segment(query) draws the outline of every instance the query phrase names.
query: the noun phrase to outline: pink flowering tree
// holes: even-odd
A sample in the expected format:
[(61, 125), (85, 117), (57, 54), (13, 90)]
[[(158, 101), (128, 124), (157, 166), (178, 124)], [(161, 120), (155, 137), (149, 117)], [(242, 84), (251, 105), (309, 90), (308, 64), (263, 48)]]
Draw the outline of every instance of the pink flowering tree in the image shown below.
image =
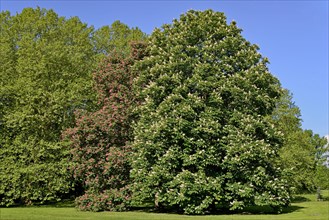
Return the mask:
[(93, 211), (99, 211), (103, 210), (116, 211), (125, 210), (130, 197), (129, 182), (129, 173), (130, 169), (128, 161), (128, 156), (131, 150), (130, 143), (132, 136), (131, 124), (132, 116), (132, 110), (135, 104), (135, 100), (133, 92), (132, 85), (135, 75), (131, 68), (135, 61), (143, 57), (144, 43), (133, 43), (130, 56), (126, 56), (118, 52), (114, 52), (108, 57), (102, 61), (93, 76), (94, 82), (94, 87), (98, 95), (98, 107), (96, 111), (92, 112), (88, 112), (84, 110), (80, 110), (76, 112), (76, 124), (74, 128), (69, 129), (64, 133), (64, 137), (70, 144), (72, 151), (73, 169), (75, 178), (83, 184), (84, 194), (76, 199), (76, 204), (80, 210)]

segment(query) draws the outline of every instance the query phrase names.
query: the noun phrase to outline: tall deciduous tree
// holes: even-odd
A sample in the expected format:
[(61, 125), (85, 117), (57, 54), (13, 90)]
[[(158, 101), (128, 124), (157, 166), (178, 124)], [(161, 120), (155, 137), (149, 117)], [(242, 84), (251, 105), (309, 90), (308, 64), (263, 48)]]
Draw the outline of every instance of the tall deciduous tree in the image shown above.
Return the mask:
[(0, 204), (10, 205), (15, 202), (30, 203), (34, 201), (43, 201), (52, 200), (68, 192), (72, 188), (71, 175), (67, 172), (68, 162), (68, 150), (60, 144), (60, 137), (62, 129), (73, 123), (73, 109), (84, 106), (92, 99), (89, 91), (92, 85), (91, 74), (95, 54), (90, 38), (93, 29), (84, 24), (76, 17), (68, 19), (59, 16), (52, 10), (47, 11), (39, 8), (33, 9), (23, 9), (22, 13), (12, 16), (7, 12), (1, 12), (1, 62), (0, 76), (1, 86), (0, 91), (1, 107), (0, 174)]
[(141, 72), (136, 86), (141, 88), (138, 94), (142, 104), (138, 109), (140, 117), (134, 129), (135, 135), (133, 146), (132, 169), (131, 174), (134, 179), (134, 200), (139, 201), (155, 200), (155, 206), (183, 211), (188, 214), (202, 214), (212, 210), (225, 209), (236, 210), (251, 205), (269, 205), (277, 209), (289, 203), (289, 194), (280, 169), (275, 162), (281, 145), (280, 138), (273, 125), (265, 116), (271, 114), (281, 93), (279, 81), (270, 74), (266, 65), (267, 60), (258, 53), (258, 47), (251, 44), (242, 37), (241, 32), (234, 22), (228, 25), (224, 14), (208, 10), (203, 12), (191, 10), (172, 23), (154, 31), (149, 39), (148, 56), (135, 66)]

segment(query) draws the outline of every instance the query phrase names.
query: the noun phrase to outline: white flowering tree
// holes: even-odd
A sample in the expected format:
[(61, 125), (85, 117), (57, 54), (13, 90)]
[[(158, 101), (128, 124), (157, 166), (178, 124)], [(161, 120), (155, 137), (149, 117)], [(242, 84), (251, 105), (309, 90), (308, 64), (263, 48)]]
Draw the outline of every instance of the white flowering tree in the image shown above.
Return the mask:
[(278, 80), (270, 74), (266, 65), (268, 61), (258, 53), (258, 47), (251, 44), (242, 37), (241, 32), (234, 22), (228, 25), (223, 13), (208, 10), (203, 12), (189, 11), (171, 24), (155, 30), (149, 38), (148, 57), (135, 66), (140, 75), (135, 85), (139, 88), (140, 107), (138, 108), (139, 118), (135, 124), (131, 175), (134, 180), (134, 201), (155, 201), (155, 207), (175, 210), (190, 214), (201, 214), (221, 210), (237, 210), (253, 205), (270, 205), (277, 211), (289, 203), (289, 193), (282, 177), (282, 172), (275, 163), (281, 145), (280, 136), (266, 116), (271, 114), (282, 91)]

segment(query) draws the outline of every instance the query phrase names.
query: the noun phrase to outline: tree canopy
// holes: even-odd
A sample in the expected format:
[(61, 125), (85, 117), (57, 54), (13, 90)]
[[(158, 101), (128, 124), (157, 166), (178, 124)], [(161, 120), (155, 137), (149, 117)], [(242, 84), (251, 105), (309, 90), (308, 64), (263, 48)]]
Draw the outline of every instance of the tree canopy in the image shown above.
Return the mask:
[(328, 148), (327, 140), (309, 130), (302, 130), (300, 110), (292, 100), (292, 96), (269, 71), (267, 59), (260, 54), (258, 46), (245, 40), (235, 22), (228, 23), (223, 13), (211, 11), (189, 11), (172, 22), (154, 30), (150, 37), (137, 28), (132, 28), (118, 21), (97, 30), (80, 21), (78, 17), (65, 18), (57, 15), (53, 10), (25, 8), (20, 14), (12, 15), (8, 12), (0, 12), (0, 205), (28, 204), (60, 200), (64, 198), (76, 198), (76, 205), (80, 210), (93, 211), (121, 211), (133, 206), (154, 204), (155, 209), (162, 211), (172, 210), (187, 214), (202, 214), (226, 210), (240, 210), (250, 206), (270, 206), (276, 211), (289, 204), (291, 192), (314, 191), (317, 187), (328, 188), (327, 176), (329, 169), (323, 166), (321, 157)]
[(134, 199), (142, 201), (155, 200), (155, 205), (160, 208), (180, 210), (188, 214), (200, 214), (220, 209), (241, 209), (250, 205), (269, 205), (277, 209), (289, 203), (289, 192), (280, 168), (275, 162), (282, 144), (279, 135), (271, 121), (266, 119), (273, 111), (282, 91), (278, 80), (270, 74), (266, 65), (267, 61), (258, 51), (258, 47), (245, 40), (234, 22), (227, 24), (224, 14), (210, 10), (202, 12), (191, 10), (172, 23), (155, 30), (149, 38), (148, 57), (138, 63), (136, 67), (140, 74), (136, 84), (142, 104), (138, 107), (139, 117), (134, 128), (135, 134), (133, 146), (132, 169), (131, 173), (134, 180)]
[(90, 110), (96, 106), (96, 94), (93, 90), (93, 84), (92, 73), (97, 65), (100, 56), (107, 54), (107, 48), (115, 47), (119, 50), (128, 50), (128, 42), (132, 39), (146, 37), (139, 29), (131, 29), (117, 20), (111, 27), (107, 26), (95, 31), (93, 27), (88, 26), (75, 17), (67, 19), (59, 16), (52, 10), (26, 8), (19, 14), (11, 16), (9, 12), (0, 12), (0, 23), (1, 27), (0, 44), (0, 136), (0, 205), (9, 205), (16, 202), (27, 203), (59, 199), (74, 189), (74, 181), (69, 168), (71, 164), (69, 147), (61, 143), (61, 135), (62, 131), (75, 124), (74, 112), (78, 109)]
[(68, 151), (59, 144), (62, 128), (71, 125), (73, 118), (73, 110), (86, 104), (91, 98), (89, 91), (92, 85), (91, 76), (91, 68), (94, 64), (94, 55), (93, 46), (89, 39), (93, 29), (84, 24), (76, 17), (65, 19), (54, 12), (38, 8), (36, 9), (24, 9), (20, 15), (12, 16), (7, 12), (1, 13), (1, 80), (0, 99), (6, 101), (1, 104), (1, 138), (0, 142), (1, 148), (1, 183), (0, 190), (1, 204), (10, 204), (17, 200), (28, 203), (34, 200), (46, 201), (56, 198), (62, 194), (68, 193), (71, 188), (70, 175), (67, 171), (68, 157)]
[(98, 54), (111, 55), (112, 52), (116, 51), (124, 54), (128, 57), (131, 51), (130, 42), (139, 41), (146, 38), (146, 34), (142, 32), (139, 28), (130, 28), (126, 25), (117, 20), (117, 21), (113, 22), (110, 26), (104, 26), (100, 28), (93, 33), (93, 39), (96, 51)]

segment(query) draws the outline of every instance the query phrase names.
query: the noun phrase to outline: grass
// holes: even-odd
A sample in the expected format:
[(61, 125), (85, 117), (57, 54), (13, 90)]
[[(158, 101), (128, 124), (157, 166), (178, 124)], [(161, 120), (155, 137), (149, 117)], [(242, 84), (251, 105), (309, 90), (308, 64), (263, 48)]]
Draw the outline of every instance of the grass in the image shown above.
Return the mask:
[[(238, 214), (233, 214), (229, 215), (225, 214), (221, 215), (191, 216), (172, 214), (167, 214), (151, 213), (139, 211), (127, 212), (100, 212), (96, 213), (79, 211), (69, 205), (52, 206), (26, 207), (0, 208), (0, 220), (106, 220), (112, 219), (119, 220), (146, 220), (150, 219), (163, 220), (177, 220), (181, 219), (192, 220), (262, 220), (266, 219), (273, 220), (329, 220), (329, 190), (321, 192), (325, 200), (317, 202), (315, 194), (305, 194), (296, 196), (291, 205), (285, 209), (283, 214), (261, 214), (267, 211), (263, 209), (251, 210)], [(258, 214), (250, 214), (253, 213), (260, 213)]]

